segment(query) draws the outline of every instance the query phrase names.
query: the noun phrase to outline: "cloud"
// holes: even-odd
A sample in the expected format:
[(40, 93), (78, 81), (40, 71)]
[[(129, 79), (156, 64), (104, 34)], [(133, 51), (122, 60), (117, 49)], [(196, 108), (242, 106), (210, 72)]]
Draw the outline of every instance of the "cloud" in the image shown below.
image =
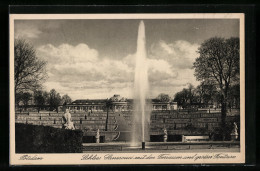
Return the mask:
[[(193, 44), (189, 42), (183, 40), (179, 40), (172, 43), (166, 43), (163, 39), (151, 45), (151, 46), (148, 50), (150, 61), (154, 61), (149, 65), (153, 67), (152, 68), (151, 73), (149, 78), (151, 90), (151, 96), (155, 97), (156, 96), (161, 93), (166, 93), (172, 96), (179, 91), (186, 87), (188, 83), (192, 83), (196, 87), (199, 83), (194, 76), (194, 70), (192, 69), (193, 63), (198, 56), (197, 52), (196, 52), (199, 46), (198, 44)], [(152, 72), (156, 70), (156, 72)]]
[(32, 39), (40, 37), (38, 36), (43, 32), (41, 31), (40, 31), (38, 27), (30, 25), (20, 23), (18, 27), (17, 25), (15, 28), (15, 38), (27, 38)]
[(198, 44), (193, 44), (187, 41), (181, 40), (176, 41), (172, 43), (166, 43), (166, 42), (162, 40), (158, 42), (153, 44), (152, 44), (149, 50), (149, 57), (153, 59), (163, 59), (170, 63), (172, 67), (176, 68), (177, 69), (182, 69), (191, 68), (196, 57), (198, 57), (197, 50), (199, 46)]
[(15, 38), (34, 39), (36, 39), (43, 35), (49, 36), (48, 35), (48, 33), (53, 33), (60, 30), (61, 25), (65, 22), (63, 21), (54, 21), (56, 22), (51, 21), (47, 21), (47, 20), (43, 22), (44, 21), (30, 20), (15, 20), (14, 34)]
[(42, 58), (49, 61), (49, 62), (53, 62), (61, 64), (71, 64), (80, 63), (93, 62), (98, 60), (98, 52), (94, 49), (89, 48), (88, 45), (82, 43), (75, 46), (74, 46), (67, 44), (62, 44), (56, 47), (51, 44), (49, 44), (41, 46), (37, 49), (38, 55), (41, 55)]
[[(98, 51), (89, 47), (88, 45), (82, 43), (75, 46), (68, 44), (63, 44), (56, 46), (49, 44), (44, 45), (37, 48), (37, 55), (48, 62), (48, 66), (47, 66), (49, 78), (45, 84), (47, 89), (57, 88), (58, 92), (71, 94), (72, 97), (79, 98), (77, 94), (78, 91), (82, 91), (81, 98), (97, 97), (97, 93), (93, 93), (93, 89), (98, 89), (101, 91), (106, 90), (107, 93), (112, 91), (113, 89), (124, 90), (124, 94), (126, 94), (126, 88), (130, 89), (132, 87), (133, 77), (133, 67), (126, 61), (115, 60), (108, 58), (100, 58)], [(111, 97), (114, 94), (110, 94)]]
[(173, 76), (177, 73), (174, 73), (171, 66), (167, 61), (160, 59), (148, 59), (147, 62), (148, 62), (149, 70), (152, 72), (158, 72), (165, 73), (171, 76)]
[[(177, 72), (175, 72), (170, 64), (166, 60), (160, 59), (149, 59), (149, 56), (146, 60), (148, 65), (148, 72), (149, 80), (156, 80), (161, 81), (162, 77), (175, 77), (177, 76)], [(136, 67), (135, 66), (135, 60), (136, 56), (135, 54), (131, 54), (129, 55), (128, 55), (124, 58), (123, 58), (122, 62), (132, 68)], [(158, 75), (162, 74), (161, 75), (161, 76)]]
[(159, 41), (159, 44), (162, 49), (163, 47), (163, 51), (164, 50), (169, 54), (176, 55), (176, 53), (172, 44), (167, 44), (163, 41), (161, 41), (163, 40)]
[[(136, 54), (130, 54), (118, 60), (110, 57), (101, 57), (96, 49), (91, 48), (87, 44), (81, 43), (75, 46), (68, 44), (63, 44), (56, 46), (49, 44), (43, 45), (37, 48), (37, 55), (48, 62), (48, 66), (47, 66), (49, 78), (45, 84), (47, 90), (54, 88), (62, 94), (69, 94), (73, 99), (94, 98), (108, 98), (115, 94), (119, 94), (128, 98), (132, 97), (134, 79), (135, 61)], [(178, 59), (181, 64), (185, 58), (181, 58), (180, 52), (183, 52), (189, 58), (189, 66), (195, 59), (191, 50), (195, 46), (183, 41), (179, 41), (172, 44), (166, 44), (163, 40), (158, 43), (153, 45), (153, 50), (157, 49), (156, 53), (161, 53), (160, 57), (152, 53), (152, 55), (148, 55), (147, 61), (148, 67), (148, 74), (152, 97), (156, 97), (160, 93), (166, 93), (172, 95), (178, 90), (183, 88), (189, 82), (194, 83), (196, 81), (193, 75), (193, 70), (188, 67), (183, 67), (184, 65), (176, 67), (176, 62), (172, 62)]]
[[(180, 69), (182, 70), (178, 70), (176, 77), (170, 77), (164, 78), (159, 81), (150, 81), (151, 92), (151, 96), (154, 97), (161, 93), (165, 93), (168, 94), (172, 97), (179, 91), (183, 90), (182, 89), (187, 87), (188, 83), (190, 83), (194, 85), (195, 86), (197, 86), (199, 83), (194, 76), (194, 70), (192, 69)], [(156, 75), (155, 77), (157, 77)]]

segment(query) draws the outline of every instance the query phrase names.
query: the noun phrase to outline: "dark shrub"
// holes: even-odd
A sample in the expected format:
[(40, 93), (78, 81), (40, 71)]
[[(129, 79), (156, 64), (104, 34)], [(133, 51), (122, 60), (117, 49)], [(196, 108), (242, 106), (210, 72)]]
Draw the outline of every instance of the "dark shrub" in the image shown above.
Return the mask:
[[(211, 139), (215, 141), (222, 141), (223, 139), (223, 133), (224, 135), (224, 141), (230, 141), (231, 139), (231, 133), (234, 127), (233, 126), (233, 122), (230, 122), (226, 123), (226, 128), (224, 129), (220, 127), (214, 129), (211, 134), (212, 136), (212, 138)], [(237, 122), (238, 130), (238, 134), (240, 134), (240, 124), (241, 123)], [(240, 140), (240, 136), (239, 135), (237, 140)]]
[(16, 153), (81, 153), (82, 151), (82, 142), (83, 132), (79, 130), (68, 130), (55, 128), (47, 126), (35, 125), (24, 124), (16, 123), (15, 126), (15, 137)]

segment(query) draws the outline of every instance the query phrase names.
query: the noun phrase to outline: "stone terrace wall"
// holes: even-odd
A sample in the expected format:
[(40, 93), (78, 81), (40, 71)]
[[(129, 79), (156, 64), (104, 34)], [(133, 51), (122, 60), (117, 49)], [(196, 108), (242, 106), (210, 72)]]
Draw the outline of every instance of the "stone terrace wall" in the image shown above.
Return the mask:
[[(163, 135), (163, 129), (166, 128), (169, 135), (177, 135), (186, 134), (184, 135), (204, 134), (203, 131), (211, 131), (216, 128), (220, 127), (221, 121), (221, 113), (207, 113), (207, 111), (203, 111), (201, 110), (192, 112), (183, 110), (184, 111), (168, 110), (169, 111), (163, 110), (165, 111), (152, 111), (150, 119), (150, 135)], [(26, 113), (16, 113), (16, 123), (24, 123), (36, 125), (42, 125), (49, 126), (57, 128), (62, 128), (63, 120), (62, 122), (62, 117), (65, 113), (45, 112), (39, 112), (41, 113), (34, 112)], [(101, 131), (105, 131), (106, 119), (107, 113), (102, 111), (90, 113), (92, 112), (71, 113), (72, 119), (75, 125), (75, 128), (78, 129), (90, 131), (96, 131), (98, 128)], [(122, 124), (117, 122), (116, 115), (122, 115), (126, 122), (128, 127), (131, 128), (133, 123), (132, 120), (132, 111), (123, 111), (119, 112), (109, 112), (108, 127), (108, 131), (117, 131), (118, 125)], [(233, 122), (237, 122), (239, 126), (239, 114), (234, 116), (227, 116), (226, 122), (229, 124)]]
[[(63, 122), (62, 116), (63, 118), (64, 113), (58, 113), (50, 112), (46, 113), (28, 112), (26, 113), (16, 113), (15, 116), (15, 122), (18, 123), (24, 123), (36, 125), (40, 125), (49, 126), (57, 128), (62, 128)], [(89, 131), (95, 131), (99, 128), (101, 132), (105, 130), (106, 118), (106, 112), (100, 112), (90, 113), (84, 112), (86, 113), (71, 113), (72, 119), (74, 123), (76, 129), (88, 130)], [(117, 122), (115, 118), (114, 113), (110, 112), (109, 114), (108, 125), (108, 131), (115, 131), (117, 127)]]
[[(192, 111), (194, 112), (186, 111), (153, 111), (152, 113), (151, 111), (150, 124), (150, 135), (159, 135), (163, 134), (163, 129), (166, 128), (168, 132), (168, 135), (182, 135), (180, 134), (191, 135), (208, 134), (208, 132), (213, 131), (215, 128), (219, 128), (221, 124), (221, 113), (207, 113), (207, 111)], [(240, 119), (239, 115), (235, 115), (233, 116), (227, 116), (226, 120), (227, 124), (231, 124), (231, 123), (235, 122), (239, 124), (240, 120)], [(133, 123), (132, 122), (132, 112), (128, 111), (126, 112), (122, 112), (123, 115), (130, 127)]]

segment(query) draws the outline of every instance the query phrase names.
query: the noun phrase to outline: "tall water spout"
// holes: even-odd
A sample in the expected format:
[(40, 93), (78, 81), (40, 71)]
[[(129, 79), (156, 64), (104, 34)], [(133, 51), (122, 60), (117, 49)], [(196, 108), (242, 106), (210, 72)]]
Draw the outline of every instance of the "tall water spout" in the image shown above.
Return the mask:
[(148, 140), (149, 138), (148, 134), (147, 123), (149, 119), (150, 112), (148, 112), (147, 107), (147, 102), (146, 100), (149, 86), (148, 85), (148, 69), (146, 55), (146, 49), (145, 28), (144, 23), (142, 20), (139, 25), (137, 43), (136, 59), (135, 64), (135, 72), (134, 93), (134, 112), (133, 133), (133, 143), (144, 142)]

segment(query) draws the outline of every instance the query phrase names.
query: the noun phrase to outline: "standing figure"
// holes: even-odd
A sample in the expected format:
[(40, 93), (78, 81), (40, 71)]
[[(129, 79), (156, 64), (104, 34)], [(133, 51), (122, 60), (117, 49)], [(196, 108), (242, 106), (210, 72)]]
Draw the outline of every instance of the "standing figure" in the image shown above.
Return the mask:
[(234, 122), (233, 125), (233, 129), (231, 133), (231, 140), (233, 140), (233, 141), (237, 140), (238, 136), (238, 130), (237, 132), (238, 128), (236, 122)]
[(164, 137), (163, 135), (164, 142), (167, 142), (168, 134), (166, 128), (164, 128)]
[(64, 115), (65, 124), (64, 125), (65, 129), (68, 129), (75, 130), (74, 124), (71, 119), (71, 114), (69, 113), (69, 109), (66, 109), (66, 113)]
[(96, 133), (95, 139), (96, 137), (96, 143), (100, 143), (100, 137), (99, 128)]

